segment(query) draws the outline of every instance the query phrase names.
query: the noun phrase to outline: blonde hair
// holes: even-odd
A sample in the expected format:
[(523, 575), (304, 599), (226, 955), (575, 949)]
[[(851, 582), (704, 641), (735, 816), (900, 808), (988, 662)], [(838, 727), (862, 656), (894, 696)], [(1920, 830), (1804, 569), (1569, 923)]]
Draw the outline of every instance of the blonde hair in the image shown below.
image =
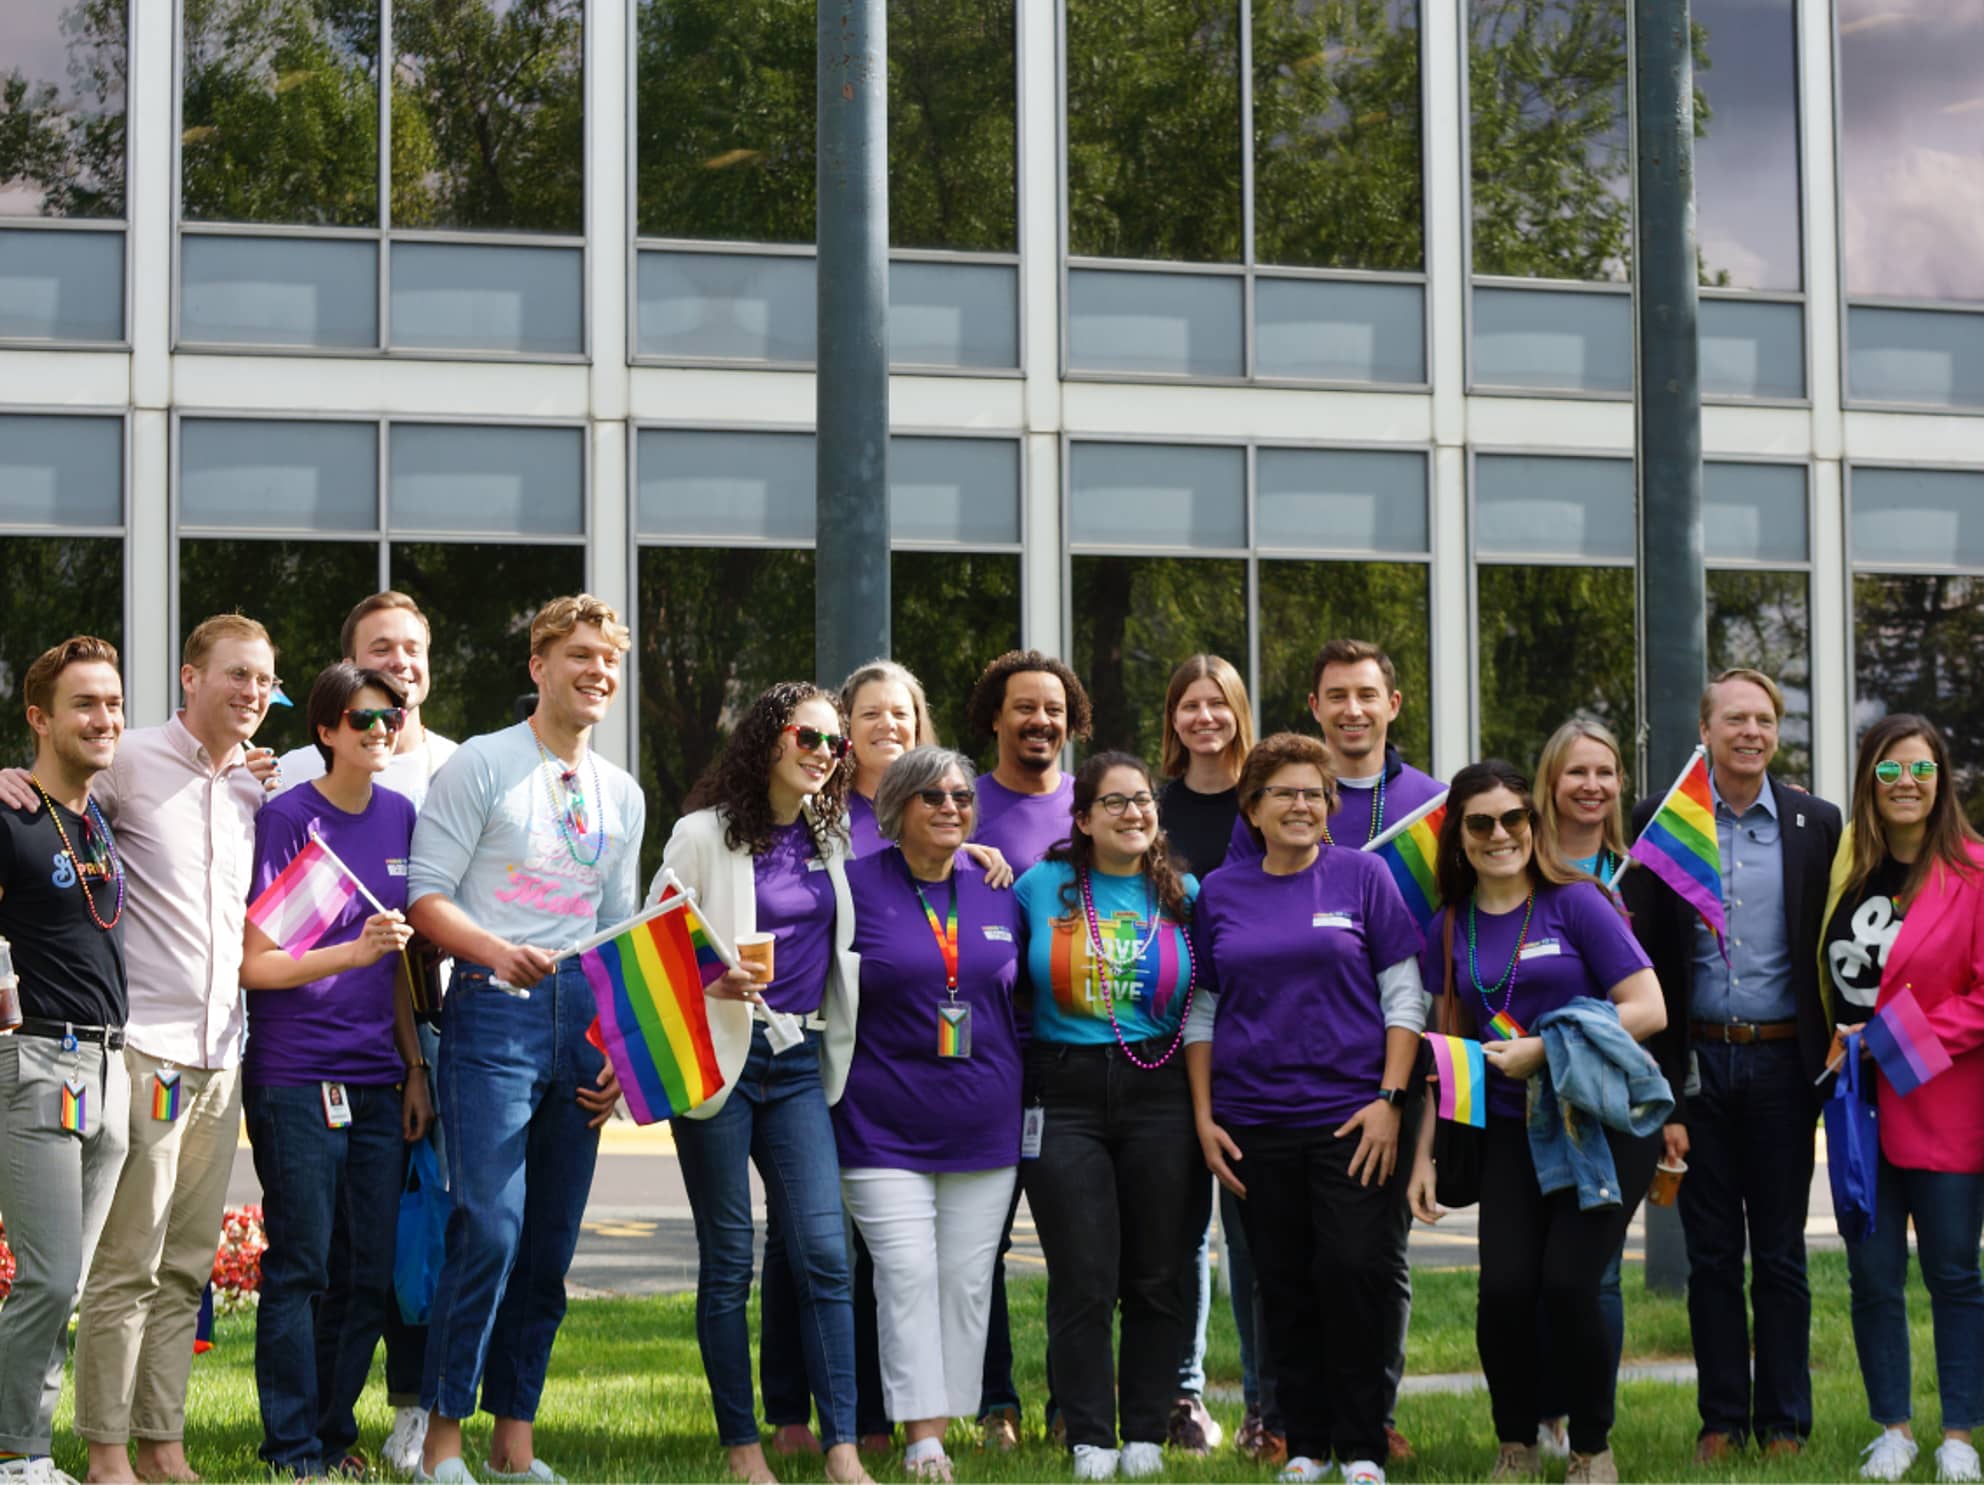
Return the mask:
[(877, 658), (859, 667), (848, 676), (840, 691), (840, 708), (844, 719), (851, 726), (855, 698), (862, 688), (872, 683), (883, 682), (902, 686), (910, 697), (915, 720), (915, 747), (936, 746), (939, 741), (930, 713), (925, 692), (918, 678), (903, 665), (885, 658)]
[(620, 620), (616, 610), (602, 599), (590, 594), (582, 593), (553, 599), (542, 606), (532, 620), (530, 631), (531, 651), (534, 656), (543, 656), (554, 644), (567, 638), (582, 624), (598, 628), (608, 643), (622, 653), (631, 647), (631, 632)]
[(1568, 765), (1571, 751), (1578, 739), (1590, 739), (1611, 751), (1619, 779), (1619, 793), (1602, 827), (1602, 849), (1623, 858), (1625, 854), (1624, 803), (1627, 780), (1621, 747), (1613, 733), (1596, 719), (1578, 716), (1563, 723), (1545, 744), (1538, 759), (1534, 800), (1539, 819), (1539, 834), (1557, 844), (1560, 825), (1555, 797), (1556, 788)]
[(1703, 690), (1699, 706), (1701, 726), (1707, 726), (1713, 713), (1717, 688), (1728, 681), (1743, 681), (1753, 684), (1765, 692), (1771, 702), (1776, 720), (1781, 724), (1785, 708), (1783, 694), (1777, 682), (1765, 673), (1750, 667), (1736, 667), (1723, 670), (1715, 676)]
[(237, 639), (250, 642), (259, 641), (269, 645), (272, 656), (279, 653), (265, 625), (236, 611), (210, 616), (197, 625), (187, 637), (182, 652), (182, 664), (201, 669), (216, 643), (224, 639)]
[(1190, 756), (1176, 731), (1175, 713), (1189, 687), (1200, 679), (1212, 680), (1235, 717), (1236, 729), (1234, 739), (1221, 754), (1221, 761), (1231, 773), (1238, 774), (1253, 746), (1251, 710), (1244, 681), (1233, 664), (1219, 656), (1202, 652), (1189, 657), (1175, 669), (1169, 681), (1164, 704), (1165, 723), (1161, 748), (1161, 771), (1169, 779), (1185, 775)]

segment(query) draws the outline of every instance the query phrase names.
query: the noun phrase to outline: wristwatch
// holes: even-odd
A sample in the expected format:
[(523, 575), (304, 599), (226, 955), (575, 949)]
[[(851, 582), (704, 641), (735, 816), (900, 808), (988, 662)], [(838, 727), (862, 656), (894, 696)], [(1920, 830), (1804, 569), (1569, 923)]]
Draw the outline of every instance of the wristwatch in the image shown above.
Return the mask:
[(1408, 1096), (1408, 1090), (1401, 1088), (1382, 1088), (1378, 1089), (1378, 1097), (1395, 1109), (1401, 1108)]

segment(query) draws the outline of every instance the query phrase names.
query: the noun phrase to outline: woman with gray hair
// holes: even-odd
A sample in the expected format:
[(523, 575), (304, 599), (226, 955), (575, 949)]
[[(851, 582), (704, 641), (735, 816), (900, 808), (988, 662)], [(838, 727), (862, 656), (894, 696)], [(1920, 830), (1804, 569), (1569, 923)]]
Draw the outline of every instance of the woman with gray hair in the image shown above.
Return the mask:
[(861, 991), (846, 1092), (833, 1109), (845, 1203), (874, 1258), (883, 1382), (888, 1414), (906, 1427), (906, 1467), (913, 1479), (951, 1480), (943, 1438), (950, 1419), (977, 1412), (994, 1263), (1015, 1181), (1021, 1134), (1021, 1060), (1012, 1003), (1023, 949), (1020, 912), (1014, 894), (989, 887), (963, 853), (977, 808), (971, 760), (956, 752), (926, 745), (904, 753), (885, 772), (874, 798), (877, 829), (892, 845), (848, 865)]

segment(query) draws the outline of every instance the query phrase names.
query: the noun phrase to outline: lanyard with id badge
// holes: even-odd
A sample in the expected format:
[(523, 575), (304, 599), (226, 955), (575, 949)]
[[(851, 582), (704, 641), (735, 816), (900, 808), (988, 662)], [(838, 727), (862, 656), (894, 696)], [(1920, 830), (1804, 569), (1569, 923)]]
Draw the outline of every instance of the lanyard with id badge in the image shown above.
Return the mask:
[(949, 899), (946, 918), (940, 921), (921, 885), (911, 872), (910, 878), (938, 948), (946, 972), (946, 996), (937, 1008), (936, 1053), (941, 1060), (966, 1060), (972, 1056), (971, 1006), (958, 1000), (959, 933), (957, 880), (954, 868), (949, 881)]

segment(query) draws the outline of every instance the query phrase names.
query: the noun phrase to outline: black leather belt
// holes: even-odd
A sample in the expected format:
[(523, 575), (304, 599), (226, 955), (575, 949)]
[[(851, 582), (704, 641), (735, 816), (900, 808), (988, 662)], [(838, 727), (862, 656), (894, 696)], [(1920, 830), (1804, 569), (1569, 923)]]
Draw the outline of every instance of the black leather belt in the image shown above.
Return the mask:
[(18, 1034), (59, 1041), (71, 1036), (78, 1042), (104, 1046), (108, 1051), (120, 1051), (127, 1044), (124, 1029), (98, 1026), (79, 1026), (58, 1021), (36, 1018), (24, 1018), (17, 1029)]

